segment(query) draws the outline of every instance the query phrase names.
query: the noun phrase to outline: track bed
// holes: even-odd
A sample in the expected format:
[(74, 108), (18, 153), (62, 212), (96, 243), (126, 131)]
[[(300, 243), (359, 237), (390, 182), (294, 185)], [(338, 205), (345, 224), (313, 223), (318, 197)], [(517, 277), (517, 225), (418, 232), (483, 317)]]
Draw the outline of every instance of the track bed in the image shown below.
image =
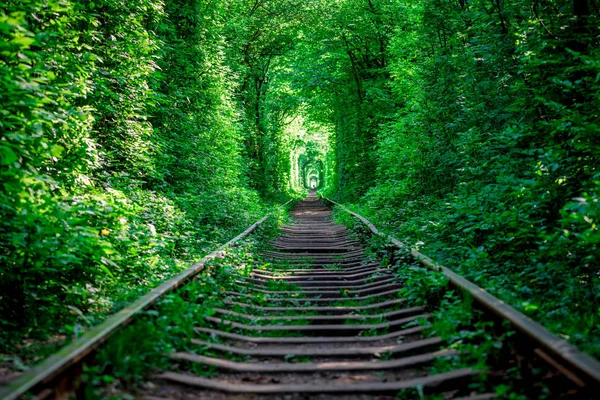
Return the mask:
[[(318, 398), (373, 399), (394, 398), (397, 393), (413, 387), (426, 393), (440, 393), (445, 398), (492, 398), (493, 394), (475, 394), (468, 386), (481, 372), (467, 367), (441, 373), (430, 372), (437, 358), (457, 355), (438, 337), (423, 337), (423, 330), (428, 327), (429, 312), (422, 307), (411, 306), (397, 295), (400, 285), (390, 270), (379, 266), (379, 260), (368, 259), (359, 243), (349, 238), (345, 227), (331, 222), (331, 211), (313, 194), (297, 205), (293, 213), (295, 223), (282, 229), (282, 236), (272, 243), (272, 251), (266, 252), (271, 262), (269, 269), (254, 269), (250, 276), (239, 280), (240, 287), (246, 288), (245, 293), (230, 292), (226, 307), (217, 309), (215, 315), (208, 318), (212, 326), (197, 329), (200, 338), (193, 341), (201, 349), (210, 350), (210, 356), (184, 352), (171, 354), (174, 370), (158, 374), (154, 382), (155, 388), (147, 397), (190, 399)], [(206, 378), (192, 372), (198, 364), (211, 367), (215, 371)], [(260, 305), (255, 300), (256, 294), (262, 296)]]
[[(596, 399), (600, 380), (600, 364), (478, 287), (441, 266), (441, 271), (474, 302), (461, 329), (443, 339), (430, 332), (440, 332), (439, 324), (447, 310), (430, 302), (400, 297), (404, 290), (420, 286), (430, 295), (432, 288), (424, 275), (409, 280), (405, 274), (415, 259), (431, 264), (413, 250), (411, 258), (401, 259), (393, 268), (365, 253), (367, 248), (350, 236), (343, 225), (332, 222), (331, 211), (312, 193), (293, 210), (294, 223), (281, 229), (281, 235), (269, 244), (263, 255), (247, 263), (236, 257), (226, 259), (226, 251), (217, 250), (143, 296), (7, 386), (0, 386), (0, 398), (14, 400), (28, 392), (40, 398), (88, 398), (85, 390), (96, 387), (102, 395), (132, 394), (135, 398), (156, 399), (398, 399), (472, 399), (508, 398), (496, 395), (505, 388), (520, 394), (510, 398)], [(81, 380), (87, 365), (106, 375), (112, 367), (132, 360), (141, 363), (145, 380), (143, 387), (127, 387), (127, 383), (110, 386), (98, 384), (99, 379)], [(144, 325), (155, 331), (161, 318), (171, 322), (162, 325), (160, 345), (150, 347), (160, 363), (143, 363), (148, 350), (136, 352), (136, 342), (146, 343)], [(255, 230), (267, 217), (262, 219), (222, 247), (232, 246)], [(179, 308), (162, 307), (170, 303), (169, 292), (179, 301)], [(445, 340), (454, 334), (453, 342), (469, 345), (456, 348)], [(376, 234), (376, 228), (364, 218), (354, 213)], [(220, 258), (222, 263), (211, 267), (209, 262)], [(509, 335), (503, 325), (516, 329)], [(113, 355), (103, 362), (101, 354)], [(152, 311), (144, 321), (143, 311)], [(129, 335), (124, 327), (133, 325)]]

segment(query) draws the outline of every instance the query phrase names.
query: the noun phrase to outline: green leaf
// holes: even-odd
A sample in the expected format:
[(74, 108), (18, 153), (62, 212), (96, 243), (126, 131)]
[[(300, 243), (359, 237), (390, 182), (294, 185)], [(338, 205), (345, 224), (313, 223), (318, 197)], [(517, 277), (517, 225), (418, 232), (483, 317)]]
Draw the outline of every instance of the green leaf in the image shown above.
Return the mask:
[(10, 42), (20, 45), (21, 49), (26, 49), (30, 47), (31, 45), (35, 43), (35, 38), (24, 36), (20, 36), (15, 38)]
[(104, 257), (101, 258), (101, 263), (99, 266), (99, 268), (111, 277), (114, 278), (115, 276), (108, 267), (109, 266), (113, 267), (118, 268), (118, 265), (112, 261)]
[(10, 165), (14, 163), (18, 158), (17, 156), (11, 148), (7, 146), (0, 146), (0, 165)]

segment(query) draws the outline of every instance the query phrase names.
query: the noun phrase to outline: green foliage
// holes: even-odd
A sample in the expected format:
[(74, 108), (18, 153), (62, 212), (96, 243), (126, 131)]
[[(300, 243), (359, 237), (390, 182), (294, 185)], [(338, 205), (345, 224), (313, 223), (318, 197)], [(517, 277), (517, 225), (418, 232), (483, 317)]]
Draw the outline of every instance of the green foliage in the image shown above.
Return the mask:
[(439, 303), (447, 288), (448, 283), (448, 279), (440, 274), (434, 274), (429, 270), (425, 268), (416, 266), (406, 266), (400, 274), (404, 287), (399, 291), (398, 296), (413, 301), (423, 301), (430, 305), (434, 305)]
[[(600, 354), (598, 251), (600, 176), (598, 170), (599, 86), (598, 1), (504, 1), (264, 0), (216, 1), (148, 0), (126, 3), (109, 0), (7, 0), (0, 9), (0, 297), (0, 351), (9, 351), (18, 337), (43, 341), (79, 332), (233, 236), (272, 206), (316, 182), (322, 192), (353, 204), (381, 228), (409, 242), (595, 355)], [(432, 283), (415, 269), (414, 291), (404, 295), (420, 297)]]
[(0, 226), (0, 351), (11, 351), (16, 340), (31, 339), (38, 341), (82, 331), (158, 283), (237, 234), (267, 211), (259, 195), (248, 183), (244, 144), (245, 131), (241, 116), (244, 106), (238, 97), (239, 77), (230, 72), (235, 60), (227, 59), (229, 26), (226, 1), (204, 2), (148, 0), (126, 4), (112, 0), (67, 2), (62, 0), (40, 1), (6, 1), (0, 10), (0, 132), (1, 217)]
[[(109, 392), (125, 396), (140, 385), (157, 369), (168, 369), (171, 361), (167, 358), (169, 353), (180, 351), (212, 356), (213, 349), (193, 344), (191, 340), (200, 338), (211, 343), (219, 343), (221, 339), (217, 336), (208, 335), (204, 337), (194, 329), (206, 323), (205, 318), (216, 314), (215, 307), (227, 308), (223, 303), (229, 290), (241, 291), (236, 281), (241, 276), (249, 276), (253, 266), (263, 264), (264, 260), (261, 253), (278, 232), (276, 218), (270, 218), (246, 239), (223, 251), (222, 256), (207, 263), (203, 272), (192, 281), (175, 292), (162, 297), (152, 309), (147, 311), (131, 325), (116, 333), (98, 353), (91, 364), (87, 366), (82, 381), (87, 398), (106, 398)], [(199, 365), (189, 365), (194, 371), (204, 376), (209, 376), (215, 370)], [(309, 361), (297, 356), (296, 363)]]
[[(597, 140), (599, 87), (598, 3), (594, 1), (559, 2), (515, 1), (491, 2), (475, 1), (444, 2), (438, 1), (396, 2), (373, 2), (387, 31), (384, 44), (385, 65), (374, 62), (382, 48), (370, 34), (378, 22), (362, 26), (360, 20), (371, 15), (368, 6), (352, 8), (354, 24), (337, 24), (334, 29), (342, 36), (345, 28), (362, 35), (363, 40), (346, 33), (352, 54), (362, 50), (361, 63), (373, 62), (359, 70), (364, 96), (360, 107), (348, 107), (348, 96), (341, 99), (329, 98), (333, 112), (355, 115), (336, 125), (337, 192), (332, 191), (339, 199), (356, 202), (355, 209), (376, 222), (378, 227), (409, 243), (505, 300), (594, 355), (599, 355), (599, 280), (597, 272), (598, 236), (598, 179), (597, 162), (600, 151)], [(332, 49), (330, 40), (327, 48), (338, 63), (332, 67), (337, 73), (336, 90), (358, 87), (352, 74), (341, 75), (340, 63), (350, 72), (357, 65), (350, 54), (342, 61), (341, 48)], [(355, 2), (350, 0), (339, 3), (350, 8)]]
[[(479, 371), (488, 371), (491, 366), (501, 369), (511, 357), (511, 346), (515, 344), (510, 338), (516, 333), (511, 330), (509, 321), (503, 321), (501, 326), (480, 309), (473, 306), (473, 297), (467, 293), (458, 292), (449, 285), (449, 280), (440, 272), (420, 267), (406, 250), (390, 249), (388, 242), (379, 236), (372, 236), (371, 232), (364, 229), (364, 224), (343, 210), (336, 208), (335, 217), (349, 227), (357, 238), (368, 244), (367, 250), (385, 259), (391, 260), (396, 278), (404, 285), (398, 292), (398, 296), (408, 300), (409, 304), (426, 307), (431, 314), (429, 318), (421, 318), (406, 325), (406, 327), (417, 324), (426, 326), (425, 335), (432, 337), (440, 337), (446, 344), (445, 348), (456, 353), (438, 357), (428, 369), (434, 374), (447, 372), (463, 368), (472, 368)], [(504, 398), (519, 399), (527, 398), (521, 392), (536, 398), (546, 398), (549, 394), (544, 385), (532, 389), (530, 386), (520, 387), (520, 382), (528, 381), (520, 373), (522, 367), (510, 367), (500, 381), (483, 373), (477, 376), (469, 386), (470, 389), (481, 393), (494, 391)], [(412, 391), (404, 391), (401, 398), (415, 398), (416, 393)], [(399, 343), (404, 339), (400, 336)], [(534, 375), (539, 372), (534, 370)]]

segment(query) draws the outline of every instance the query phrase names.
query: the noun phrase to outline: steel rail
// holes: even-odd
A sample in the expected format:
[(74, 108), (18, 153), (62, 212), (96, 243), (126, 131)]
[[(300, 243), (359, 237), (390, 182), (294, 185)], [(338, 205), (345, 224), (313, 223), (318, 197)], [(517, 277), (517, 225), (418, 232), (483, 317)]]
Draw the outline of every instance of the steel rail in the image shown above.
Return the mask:
[[(411, 256), (430, 269), (441, 273), (447, 277), (452, 285), (471, 295), (481, 305), (498, 316), (509, 321), (515, 329), (532, 339), (552, 355), (549, 360), (549, 364), (560, 364), (555, 366), (581, 387), (585, 386), (596, 388), (600, 388), (600, 362), (592, 357), (582, 352), (572, 345), (550, 332), (544, 327), (476, 285), (444, 266), (438, 264), (415, 249), (410, 249)], [(390, 241), (396, 248), (405, 250), (409, 247), (393, 237), (379, 231), (368, 219), (340, 204), (332, 200), (322, 196), (323, 199), (339, 207), (364, 223), (373, 234)], [(567, 366), (568, 371), (563, 370), (562, 366)]]
[[(204, 270), (205, 265), (210, 261), (220, 256), (224, 250), (250, 234), (271, 215), (267, 215), (260, 219), (234, 238), (175, 276), (151, 290), (128, 306), (111, 316), (101, 323), (93, 327), (82, 336), (78, 338), (36, 366), (0, 387), (0, 400), (15, 400), (34, 389), (48, 384), (89, 355), (112, 335), (122, 327), (129, 324), (138, 316), (140, 312), (148, 308), (157, 302), (159, 298), (181, 286)], [(281, 206), (285, 207), (298, 198), (292, 198)]]

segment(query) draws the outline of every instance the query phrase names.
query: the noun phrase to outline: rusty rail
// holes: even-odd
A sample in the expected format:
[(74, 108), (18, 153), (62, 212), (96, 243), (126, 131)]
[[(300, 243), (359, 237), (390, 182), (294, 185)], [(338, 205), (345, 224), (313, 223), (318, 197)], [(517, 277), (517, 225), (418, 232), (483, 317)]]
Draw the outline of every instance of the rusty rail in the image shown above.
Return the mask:
[[(0, 386), (0, 399), (7, 400), (14, 400), (34, 389), (42, 389), (70, 368), (76, 365), (91, 353), (122, 327), (132, 322), (140, 312), (148, 308), (157, 302), (159, 298), (181, 286), (200, 273), (208, 262), (218, 257), (222, 251), (250, 234), (270, 216), (268, 215), (253, 224), (240, 234), (169, 280), (154, 288), (127, 307), (121, 310), (98, 325), (92, 328), (82, 336), (66, 346), (44, 361), (5, 385)], [(297, 198), (292, 198), (281, 206), (285, 207)]]
[[(430, 269), (441, 273), (447, 277), (452, 285), (471, 295), (481, 305), (498, 316), (509, 321), (515, 329), (538, 343), (548, 354), (543, 353), (539, 355), (560, 370), (580, 387), (595, 388), (600, 388), (600, 362), (592, 357), (582, 352), (572, 345), (553, 334), (544, 327), (476, 285), (444, 266), (438, 264), (415, 249), (410, 249), (411, 256)], [(326, 197), (321, 198), (339, 207), (359, 220), (368, 227), (372, 234), (379, 236), (391, 242), (397, 249), (407, 249), (408, 246), (396, 239), (379, 231), (371, 222), (359, 214), (352, 211), (346, 207)]]
[[(225, 292), (224, 304), (213, 308), (211, 315), (204, 316), (196, 329), (200, 337), (191, 339), (191, 346), (181, 346), (178, 352), (169, 354), (170, 366), (153, 378), (154, 387), (147, 393), (154, 397), (179, 397), (175, 392), (181, 391), (187, 395), (194, 389), (201, 398), (222, 399), (228, 394), (257, 395), (295, 393), (305, 397), (318, 393), (322, 397), (346, 394), (359, 395), (363, 398), (373, 398), (411, 388), (428, 393), (454, 392), (455, 398), (472, 394), (468, 384), (483, 372), (468, 367), (445, 372), (428, 369), (437, 359), (457, 352), (447, 348), (440, 337), (423, 337), (428, 315), (422, 307), (405, 304), (406, 300), (398, 298), (399, 285), (394, 281), (392, 271), (372, 263), (364, 253), (360, 242), (348, 240), (346, 228), (331, 221), (331, 210), (311, 192), (293, 211), (294, 223), (282, 230), (282, 235), (270, 242), (273, 251), (263, 251), (267, 264), (260, 263), (236, 279), (238, 290)], [(215, 369), (209, 378), (199, 376), (192, 366)], [(290, 286), (277, 287), (285, 278), (294, 279)], [(231, 357), (244, 356), (243, 362)], [(304, 360), (289, 359), (290, 355)]]

